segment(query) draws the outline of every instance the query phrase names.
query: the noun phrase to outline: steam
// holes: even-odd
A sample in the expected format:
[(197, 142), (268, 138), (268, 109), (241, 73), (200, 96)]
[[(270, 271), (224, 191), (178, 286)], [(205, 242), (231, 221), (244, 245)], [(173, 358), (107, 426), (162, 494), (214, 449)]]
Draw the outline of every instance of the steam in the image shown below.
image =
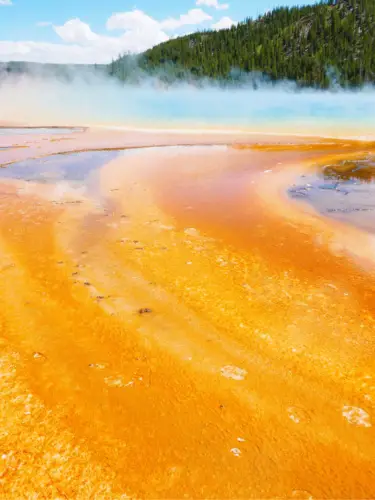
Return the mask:
[(369, 86), (357, 91), (339, 89), (335, 86), (329, 90), (300, 89), (291, 82), (270, 83), (257, 74), (249, 75), (235, 86), (223, 88), (220, 84), (210, 81), (204, 81), (199, 84), (186, 81), (167, 85), (158, 74), (152, 77), (143, 75), (136, 83), (124, 84), (101, 71), (80, 70), (73, 71), (67, 80), (35, 73), (31, 75), (6, 76), (0, 80), (0, 124), (17, 123), (35, 126), (54, 125), (124, 127), (132, 128), (193, 129), (214, 129), (307, 134), (334, 136), (375, 136), (375, 89)]

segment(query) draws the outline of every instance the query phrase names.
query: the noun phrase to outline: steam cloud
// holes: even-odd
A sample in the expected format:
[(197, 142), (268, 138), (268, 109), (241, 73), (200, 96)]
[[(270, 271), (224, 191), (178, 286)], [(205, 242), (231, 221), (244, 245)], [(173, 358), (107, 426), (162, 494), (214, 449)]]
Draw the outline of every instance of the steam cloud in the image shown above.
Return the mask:
[(160, 78), (143, 76), (137, 84), (123, 84), (114, 78), (95, 72), (77, 70), (68, 81), (36, 74), (30, 75), (6, 76), (0, 80), (0, 122), (33, 125), (60, 125), (89, 126), (99, 125), (119, 127), (170, 128), (200, 129), (205, 128), (313, 134), (333, 136), (373, 136), (375, 121), (375, 90), (370, 86), (357, 91), (334, 88), (327, 91), (308, 89), (299, 89), (292, 82), (271, 83), (263, 80), (257, 75), (250, 75), (237, 87), (223, 88), (213, 82), (206, 81), (198, 86), (187, 82), (180, 82), (166, 87)]

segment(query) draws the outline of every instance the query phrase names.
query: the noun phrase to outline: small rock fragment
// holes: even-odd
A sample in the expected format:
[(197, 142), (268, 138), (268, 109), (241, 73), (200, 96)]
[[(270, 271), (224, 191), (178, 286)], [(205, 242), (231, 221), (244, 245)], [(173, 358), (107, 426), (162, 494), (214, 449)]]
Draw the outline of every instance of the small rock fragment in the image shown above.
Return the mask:
[(234, 456), (239, 457), (241, 456), (241, 450), (237, 448), (232, 448), (230, 451)]
[(199, 236), (199, 232), (198, 231), (196, 228), (186, 228), (184, 231), (184, 233), (190, 236)]
[(367, 412), (360, 408), (352, 406), (344, 406), (342, 410), (342, 415), (350, 424), (363, 427), (369, 428), (372, 426), (370, 416)]
[(134, 381), (131, 381), (127, 383), (125, 383), (124, 379), (120, 376), (118, 377), (105, 377), (104, 381), (109, 387), (120, 388), (126, 387), (130, 387), (134, 385)]
[(291, 498), (301, 500), (313, 500), (313, 497), (310, 492), (303, 490), (293, 490), (292, 493)]
[(89, 368), (93, 369), (102, 370), (106, 368), (106, 365), (102, 363), (91, 363), (87, 366), (89, 366)]
[(142, 315), (145, 314), (152, 313), (152, 309), (148, 308), (140, 308), (138, 311), (138, 313)]
[(235, 366), (229, 365), (228, 365), (221, 368), (221, 373), (223, 377), (228, 378), (239, 381), (244, 380), (247, 374), (246, 370), (240, 368)]
[(288, 415), (290, 420), (291, 420), (296, 424), (306, 422), (306, 423), (310, 421), (310, 416), (308, 412), (304, 409), (299, 407), (294, 406), (290, 406), (287, 410)]
[(38, 352), (34, 352), (33, 355), (33, 357), (35, 360), (44, 361), (46, 360), (46, 356), (42, 353)]

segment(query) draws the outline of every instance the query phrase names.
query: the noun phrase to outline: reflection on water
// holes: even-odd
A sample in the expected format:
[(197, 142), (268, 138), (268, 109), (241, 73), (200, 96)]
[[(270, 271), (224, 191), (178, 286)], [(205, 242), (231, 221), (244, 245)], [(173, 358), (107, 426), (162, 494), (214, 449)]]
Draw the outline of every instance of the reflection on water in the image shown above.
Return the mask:
[(303, 200), (312, 204), (319, 212), (344, 222), (348, 222), (371, 232), (375, 232), (375, 160), (371, 157), (354, 160), (347, 160), (331, 165), (327, 165), (321, 170), (311, 174), (301, 176), (301, 183), (294, 185), (287, 191), (292, 198)]
[(84, 151), (57, 154), (39, 158), (32, 158), (10, 164), (0, 168), (0, 179), (19, 180), (41, 184), (55, 185), (55, 189), (49, 193), (57, 199), (68, 192), (77, 194), (84, 192), (91, 195), (98, 202), (107, 204), (109, 200), (103, 200), (101, 194), (99, 170), (105, 165), (119, 156), (130, 156), (162, 149), (173, 156), (183, 149), (193, 152), (197, 150), (225, 150), (227, 146), (212, 146), (156, 146), (144, 148)]
[(37, 182), (51, 182), (60, 180), (71, 181), (83, 181), (87, 179), (90, 174), (111, 160), (118, 156), (119, 151), (89, 151), (85, 152), (52, 155), (44, 158), (30, 159), (12, 164), (5, 168), (0, 168), (0, 178), (22, 179), (23, 180)]
[(66, 127), (45, 127), (41, 128), (27, 127), (1, 128), (0, 126), (0, 135), (15, 135), (38, 134), (65, 134), (69, 133), (82, 132), (83, 130), (82, 128)]
[(59, 180), (72, 181), (85, 181), (93, 172), (120, 155), (131, 155), (163, 149), (170, 151), (172, 153), (181, 149), (187, 149), (193, 152), (208, 149), (225, 150), (227, 146), (220, 146), (214, 145), (212, 146), (157, 146), (142, 148), (86, 151), (58, 154), (40, 158), (33, 158), (10, 164), (0, 169), (0, 178), (16, 179), (37, 182), (51, 182)]

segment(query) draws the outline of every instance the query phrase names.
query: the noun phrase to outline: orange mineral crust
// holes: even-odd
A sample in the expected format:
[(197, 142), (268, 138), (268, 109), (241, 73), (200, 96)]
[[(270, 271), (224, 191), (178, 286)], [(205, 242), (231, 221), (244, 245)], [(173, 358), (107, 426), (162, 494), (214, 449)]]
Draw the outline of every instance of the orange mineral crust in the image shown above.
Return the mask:
[[(0, 308), (1, 424), (0, 489), (2, 498), (296, 498), (375, 498), (374, 446), (375, 432), (374, 292), (373, 235), (322, 216), (308, 206), (289, 199), (285, 193), (296, 177), (336, 157), (369, 154), (373, 145), (351, 144), (347, 153), (339, 142), (321, 146), (297, 140), (301, 147), (268, 147), (164, 148), (125, 153), (108, 162), (80, 184), (50, 177), (44, 182), (9, 177), (0, 179)], [(41, 150), (40, 155), (56, 152), (57, 144), (72, 151), (98, 146), (87, 139), (72, 138), (74, 148), (63, 141)], [(11, 161), (25, 158), (25, 148), (13, 153)], [(129, 140), (117, 139), (109, 147), (129, 146)], [(29, 156), (38, 156), (36, 142), (31, 141)], [(184, 142), (177, 136), (167, 144)], [(154, 143), (166, 140), (155, 136)]]

